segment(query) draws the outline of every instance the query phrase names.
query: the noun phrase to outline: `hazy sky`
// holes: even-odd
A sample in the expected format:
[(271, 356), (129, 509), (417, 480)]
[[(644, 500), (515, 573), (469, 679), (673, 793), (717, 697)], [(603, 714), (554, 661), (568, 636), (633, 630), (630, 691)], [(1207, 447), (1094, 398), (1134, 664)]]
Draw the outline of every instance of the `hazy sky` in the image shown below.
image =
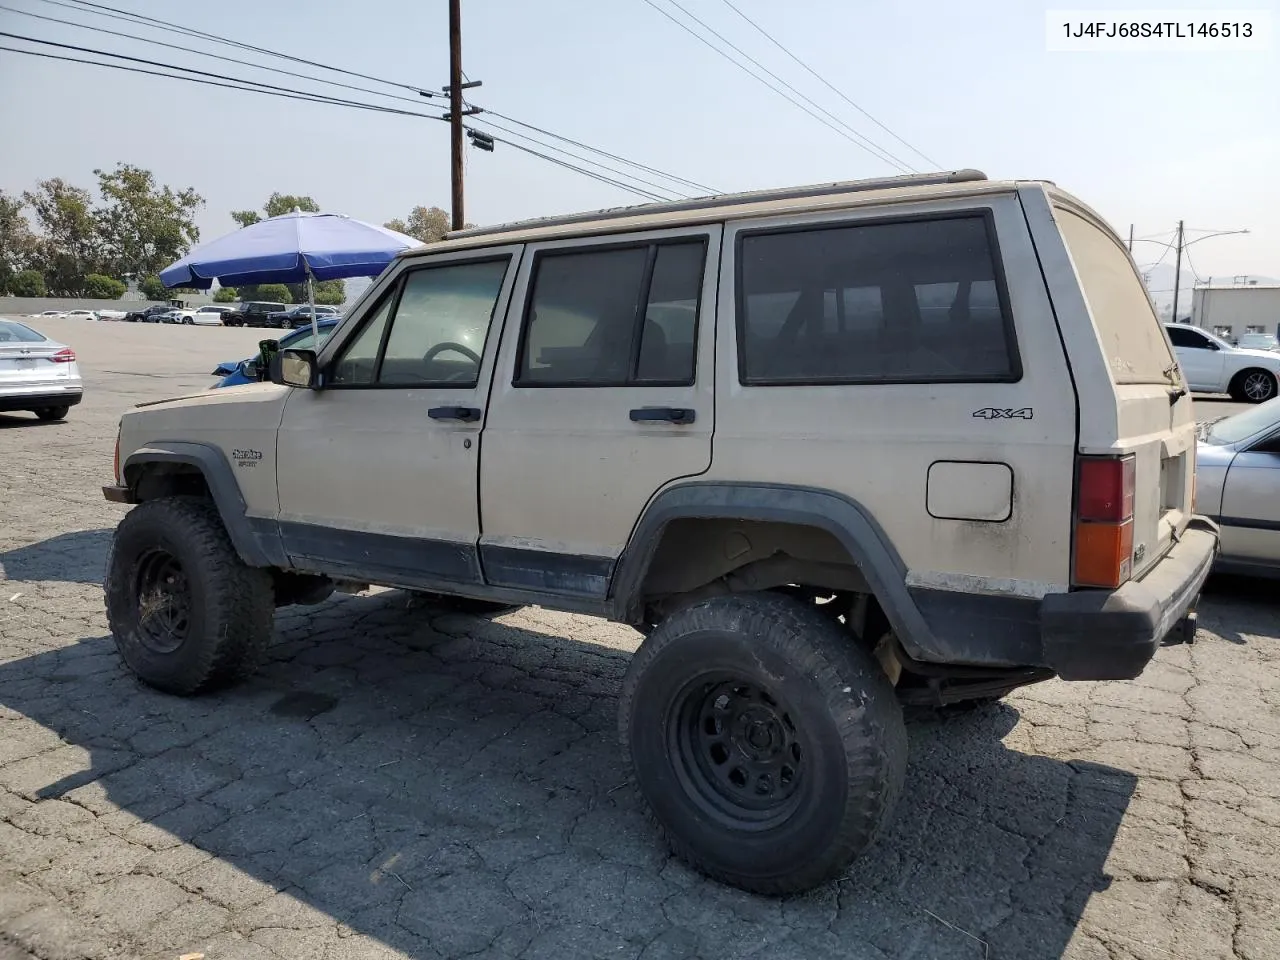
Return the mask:
[[(991, 176), (1053, 179), (1098, 209), (1123, 234), (1133, 222), (1140, 237), (1170, 232), (1180, 217), (1195, 228), (1251, 228), (1251, 235), (1207, 240), (1191, 251), (1199, 275), (1280, 274), (1280, 38), (1265, 52), (1047, 53), (1044, 5), (1019, 0), (920, 0), (895, 3), (735, 0), (737, 6), (884, 124), (945, 168), (977, 167)], [(229, 210), (259, 206), (272, 191), (313, 195), (323, 208), (380, 223), (418, 204), (449, 206), (448, 129), (444, 123), (286, 100), (0, 52), (0, 188), (17, 192), (50, 175), (92, 187), (94, 169), (125, 161), (149, 168), (166, 184), (194, 187), (209, 201), (198, 218), (206, 240), (232, 229)], [(468, 93), (475, 103), (725, 191), (889, 174), (894, 171), (753, 80), (640, 0), (463, 0), (464, 69), (484, 86)], [(446, 0), (389, 0), (359, 4), (329, 0), (222, 0), (217, 4), (169, 0), (101, 0), (116, 7), (399, 82), (437, 89), (448, 80)], [(467, 216), (482, 223), (635, 202), (633, 197), (499, 144), (495, 153), (467, 151)], [(680, 0), (687, 8), (848, 123), (922, 170), (930, 166), (815, 81), (718, 0)], [(0, 11), (0, 30), (125, 53), (294, 87), (303, 82)], [(0, 0), (5, 6), (181, 43), (194, 42), (34, 0)], [(1280, 29), (1277, 0), (1218, 5), (1165, 1), (1164, 7), (1271, 9), (1273, 27)], [(1158, 257), (1161, 248), (1147, 243), (1136, 250), (1140, 264)], [(370, 97), (327, 87), (334, 96)]]

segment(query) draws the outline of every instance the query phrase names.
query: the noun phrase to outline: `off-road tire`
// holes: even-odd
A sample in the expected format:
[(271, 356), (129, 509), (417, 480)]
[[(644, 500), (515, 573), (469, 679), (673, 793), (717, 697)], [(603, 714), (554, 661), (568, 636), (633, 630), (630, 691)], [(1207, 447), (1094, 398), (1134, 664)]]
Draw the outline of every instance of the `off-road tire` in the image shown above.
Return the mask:
[(68, 414), (70, 409), (70, 405), (62, 405), (60, 406), (54, 406), (38, 408), (33, 411), (38, 418), (43, 421), (53, 421), (65, 419)]
[[(806, 601), (769, 592), (711, 598), (673, 613), (648, 636), (630, 663), (619, 698), (619, 734), (632, 763), (633, 777), (667, 843), (677, 855), (711, 878), (752, 892), (777, 895), (804, 891), (843, 875), (852, 861), (875, 841), (889, 821), (906, 777), (907, 740), (901, 709), (881, 667), (847, 630)], [(788, 781), (784, 771), (767, 785), (787, 794), (784, 805), (748, 825), (725, 799), (746, 767), (746, 793), (759, 790), (766, 776), (747, 756), (765, 740), (773, 747), (775, 729), (784, 740), (783, 757), (798, 757)], [(695, 743), (723, 736), (740, 702), (767, 719), (758, 740), (760, 720), (747, 725), (749, 736), (709, 746), (702, 760)], [(727, 698), (730, 716), (707, 722)], [(735, 763), (721, 786), (706, 786)], [(729, 699), (743, 691), (759, 691), (740, 700)], [(689, 710), (700, 699), (711, 707)]]
[[(107, 560), (104, 587), (108, 621), (118, 652), (129, 667), (144, 683), (166, 692), (189, 696), (228, 686), (252, 674), (260, 664), (272, 637), (274, 602), (270, 573), (246, 565), (239, 559), (213, 503), (204, 498), (182, 496), (149, 500), (133, 508), (117, 526)], [(141, 626), (139, 590), (143, 564), (155, 550), (175, 559), (186, 581), (189, 598), (187, 625), (174, 650), (159, 652), (146, 642), (147, 633)]]
[[(1228, 392), (1232, 399), (1238, 402), (1253, 403), (1262, 403), (1276, 397), (1280, 387), (1275, 374), (1269, 371), (1259, 368), (1250, 368), (1241, 371), (1233, 378), (1228, 388)], [(1259, 383), (1265, 383), (1269, 385), (1269, 389), (1265, 394), (1257, 393), (1251, 396), (1247, 386), (1251, 381)]]

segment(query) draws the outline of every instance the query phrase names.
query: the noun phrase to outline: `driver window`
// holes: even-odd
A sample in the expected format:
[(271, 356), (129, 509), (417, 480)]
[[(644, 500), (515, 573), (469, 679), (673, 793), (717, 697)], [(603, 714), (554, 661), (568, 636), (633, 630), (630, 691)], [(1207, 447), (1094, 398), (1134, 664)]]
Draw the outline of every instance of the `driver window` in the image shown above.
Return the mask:
[(383, 384), (467, 387), (476, 385), (491, 320), (509, 262), (506, 258), (496, 261), (456, 263), (416, 270), (406, 275), (378, 372), (377, 383)]

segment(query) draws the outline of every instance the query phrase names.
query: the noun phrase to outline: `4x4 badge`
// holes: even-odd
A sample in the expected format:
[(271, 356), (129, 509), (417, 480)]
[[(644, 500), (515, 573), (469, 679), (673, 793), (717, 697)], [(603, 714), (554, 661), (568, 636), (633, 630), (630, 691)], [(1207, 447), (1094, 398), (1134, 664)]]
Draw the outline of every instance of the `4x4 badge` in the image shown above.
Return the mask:
[(1028, 420), (1033, 419), (1033, 408), (1026, 407), (1017, 409), (1005, 408), (994, 408), (988, 407), (973, 412), (971, 417), (989, 420), (1019, 418)]

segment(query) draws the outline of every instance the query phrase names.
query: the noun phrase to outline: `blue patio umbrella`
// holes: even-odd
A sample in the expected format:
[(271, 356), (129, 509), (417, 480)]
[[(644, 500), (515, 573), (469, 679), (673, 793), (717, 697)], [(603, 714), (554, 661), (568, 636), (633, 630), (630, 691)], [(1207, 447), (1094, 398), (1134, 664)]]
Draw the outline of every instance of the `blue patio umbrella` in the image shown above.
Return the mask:
[(294, 212), (266, 219), (202, 245), (160, 272), (160, 278), (166, 287), (210, 288), (214, 280), (225, 286), (273, 283), (307, 283), (311, 308), (313, 332), (315, 326), (314, 281), (379, 275), (399, 252), (422, 243), (419, 239), (339, 214)]

